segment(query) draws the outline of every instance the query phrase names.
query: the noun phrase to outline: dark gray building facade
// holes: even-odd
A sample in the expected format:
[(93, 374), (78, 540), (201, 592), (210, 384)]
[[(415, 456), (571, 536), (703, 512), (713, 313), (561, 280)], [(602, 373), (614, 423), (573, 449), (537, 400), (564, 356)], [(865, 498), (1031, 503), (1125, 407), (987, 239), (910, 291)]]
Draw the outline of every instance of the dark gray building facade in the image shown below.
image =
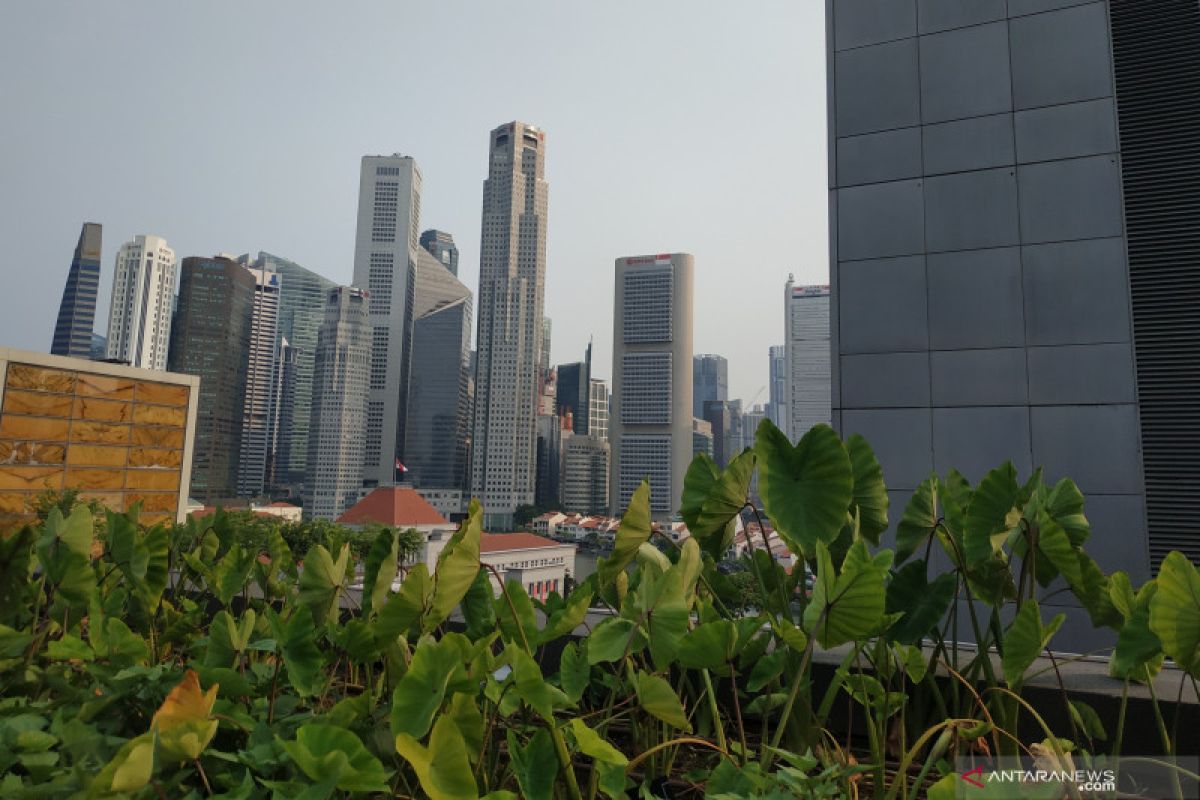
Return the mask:
[(92, 353), (92, 341), (101, 265), (102, 225), (95, 223), (83, 223), (65, 284), (51, 347), (51, 354), (84, 358), (90, 358)]
[(930, 473), (957, 468), (973, 481), (1008, 459), (1024, 476), (1040, 465), (1050, 481), (1069, 475), (1085, 493), (1093, 532), (1090, 549), (1105, 570), (1124, 569), (1138, 585), (1170, 548), (1200, 557), (1193, 521), (1200, 491), (1200, 376), (1183, 365), (1196, 362), (1200, 328), (1200, 144), (1193, 124), (1200, 106), (1200, 7), (1195, 0), (1085, 2), (1069, 0), (827, 0), (833, 383), (833, 419), (842, 432), (866, 435), (881, 459), (897, 518), (911, 490)]
[(592, 345), (589, 341), (584, 361), (561, 364), (556, 367), (556, 388), (555, 411), (560, 417), (570, 412), (572, 416), (572, 431), (578, 435), (589, 435), (589, 424)]
[(728, 362), (723, 356), (710, 354), (693, 355), (693, 417), (698, 418), (705, 418), (705, 403), (709, 401), (728, 401)]
[(419, 244), (456, 278), (458, 273), (459, 252), (452, 235), (443, 231), (431, 229), (421, 232)]

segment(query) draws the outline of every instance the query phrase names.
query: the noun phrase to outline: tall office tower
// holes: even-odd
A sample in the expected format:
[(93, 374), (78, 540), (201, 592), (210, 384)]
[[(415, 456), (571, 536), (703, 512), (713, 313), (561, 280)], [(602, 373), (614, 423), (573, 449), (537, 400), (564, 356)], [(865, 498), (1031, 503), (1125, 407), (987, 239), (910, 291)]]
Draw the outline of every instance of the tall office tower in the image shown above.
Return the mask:
[(241, 456), (238, 468), (238, 496), (253, 497), (263, 495), (268, 484), (267, 465), (271, 458), (279, 373), (276, 360), (279, 353), (278, 323), (280, 280), (272, 262), (261, 257), (255, 261), (246, 254), (237, 260), (254, 276), (255, 284), (243, 419)]
[(785, 366), (787, 386), (787, 427), (785, 431), (793, 441), (798, 441), (813, 425), (831, 422), (830, 286), (795, 286), (790, 275), (785, 288)]
[(561, 502), (562, 457), (564, 441), (573, 436), (570, 425), (570, 415), (559, 417), (552, 414), (539, 413), (536, 418), (535, 481), (534, 504), (542, 508), (557, 508)]
[(494, 129), (489, 136), (489, 174), (484, 183), (477, 340), (477, 359), (471, 480), (472, 492), (480, 499), (487, 514), (484, 522), (494, 529), (510, 526), (516, 507), (533, 502), (535, 478), (535, 414), (542, 378), (540, 374), (546, 257), (547, 184), (545, 180), (545, 135), (540, 129), (520, 122), (513, 122)]
[[(1105, 571), (1120, 568), (1139, 584), (1170, 548), (1200, 560), (1200, 539), (1195, 534), (1195, 499), (1200, 491), (1200, 431), (1192, 411), (1200, 404), (1200, 384), (1193, 369), (1200, 323), (1198, 268), (1200, 185), (1193, 177), (1200, 150), (1192, 118), (1200, 106), (1200, 10), (1194, 0), (987, 4), (838, 2), (829, 2), (831, 261), (834, 296), (834, 412), (844, 433), (861, 432), (876, 447), (889, 487), (904, 493), (933, 471), (961, 470), (972, 481), (1009, 458), (1023, 476), (1042, 466), (1048, 481), (1071, 476), (1083, 491), (1093, 532), (1087, 547)], [(1065, 646), (1083, 652), (1096, 643), (1077, 640), (1092, 627), (1071, 624), (1080, 612), (1069, 610)]]
[(755, 445), (755, 438), (758, 427), (768, 414), (765, 407), (760, 405), (756, 405), (749, 410), (742, 410), (740, 424), (741, 440), (737, 447), (737, 452), (747, 449), (752, 449)]
[(168, 370), (199, 376), (200, 385), (191, 481), (191, 496), (205, 502), (232, 498), (237, 495), (238, 467), (242, 457), (243, 437), (243, 413), (251, 351), (252, 324), (255, 298), (255, 277), (230, 257), (185, 257), (181, 269), (179, 302), (171, 330)]
[(769, 400), (766, 411), (767, 416), (780, 430), (787, 431), (787, 386), (786, 363), (786, 345), (778, 345), (769, 347)]
[(422, 251), (418, 255), (416, 269), (411, 377), (407, 411), (408, 438), (402, 460), (408, 471), (405, 476), (416, 488), (464, 491), (470, 442), (467, 360), (470, 347), (472, 300), (471, 291), (430, 253)]
[(319, 329), (313, 386), (307, 475), (304, 482), (304, 513), (307, 518), (334, 520), (359, 500), (362, 493), (369, 391), (372, 363), (372, 334), (367, 292), (354, 287), (336, 287), (328, 292), (324, 321)]
[(539, 361), (539, 366), (544, 374), (549, 373), (551, 369), (551, 346), (552, 320), (548, 317), (543, 317), (542, 324), (542, 340)]
[(693, 362), (692, 354), (694, 259), (690, 254), (676, 253), (616, 259), (613, 350), (613, 384), (609, 441), (612, 449), (611, 512), (621, 514), (643, 478), (651, 480), (651, 511), (657, 519), (669, 519), (678, 508), (684, 477), (692, 456)]
[(260, 251), (257, 262), (270, 266), (280, 278), (278, 336), (288, 341), (291, 375), (285, 374), (280, 411), (280, 425), (277, 448), (276, 485), (286, 485), (298, 490), (305, 479), (311, 418), (313, 384), (318, 331), (324, 319), (329, 291), (337, 287), (336, 283), (289, 260)]
[(695, 418), (692, 421), (692, 450), (693, 456), (703, 453), (712, 459), (714, 451), (714, 438), (711, 423), (706, 420)]
[[(601, 379), (592, 378), (589, 382), (589, 401), (588, 406), (586, 435), (598, 438), (607, 442), (609, 426), (609, 392), (607, 382)], [(579, 431), (578, 426), (575, 431)]]
[(390, 156), (364, 156), (361, 163), (357, 232), (354, 267), (354, 285), (368, 291), (372, 333), (372, 356), (363, 478), (366, 486), (391, 485), (397, 481), (396, 463), (405, 452), (405, 425), (411, 359), (415, 273), (418, 252), (424, 252), (419, 243), (421, 174), (413, 157), (394, 155)]
[(432, 229), (422, 232), (419, 242), (422, 247), (436, 258), (440, 264), (444, 267), (454, 276), (458, 277), (458, 270), (459, 252), (452, 235), (442, 231)]
[(579, 435), (589, 434), (590, 390), (592, 345), (589, 340), (583, 361), (558, 365), (556, 369), (556, 394), (555, 413), (560, 416), (570, 412), (573, 420), (573, 432)]
[(275, 400), (273, 404), (270, 427), (270, 444), (268, 450), (268, 462), (266, 472), (266, 481), (268, 492), (273, 494), (285, 489), (288, 483), (284, 476), (282, 466), (285, 462), (285, 451), (293, 426), (293, 411), (295, 399), (296, 371), (296, 351), (285, 337), (280, 337), (276, 357)]
[(704, 404), (708, 401), (721, 401), (728, 400), (728, 362), (723, 356), (711, 354), (701, 354), (693, 357), (693, 417), (704, 417)]
[(734, 412), (729, 401), (723, 400), (709, 400), (704, 403), (704, 419), (710, 423), (713, 440), (713, 449), (712, 456), (718, 467), (725, 468), (736, 451), (734, 441), (740, 446), (740, 426), (736, 438), (733, 429)]
[(175, 253), (160, 236), (140, 235), (133, 240), (122, 245), (116, 256), (107, 334), (107, 358), (125, 362), (135, 367), (166, 370), (176, 283), (177, 263)]
[(84, 223), (73, 256), (63, 293), (51, 348), (51, 354), (86, 358), (90, 357), (101, 264), (102, 225), (95, 223)]
[(591, 435), (574, 435), (567, 438), (563, 446), (562, 509), (568, 512), (592, 515), (608, 515), (608, 498), (609, 446), (606, 441)]

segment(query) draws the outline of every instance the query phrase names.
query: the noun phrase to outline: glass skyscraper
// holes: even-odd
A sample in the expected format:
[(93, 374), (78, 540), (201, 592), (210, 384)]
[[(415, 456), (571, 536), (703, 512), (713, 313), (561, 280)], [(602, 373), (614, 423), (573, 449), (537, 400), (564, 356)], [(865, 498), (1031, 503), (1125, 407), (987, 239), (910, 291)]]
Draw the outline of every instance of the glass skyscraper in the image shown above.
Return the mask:
[(51, 349), (51, 354), (86, 358), (90, 358), (100, 272), (102, 225), (95, 223), (84, 223), (76, 246), (63, 293)]
[(420, 236), (420, 244), (428, 252), (444, 267), (456, 278), (458, 273), (459, 252), (452, 235), (443, 231), (431, 229), (423, 232)]

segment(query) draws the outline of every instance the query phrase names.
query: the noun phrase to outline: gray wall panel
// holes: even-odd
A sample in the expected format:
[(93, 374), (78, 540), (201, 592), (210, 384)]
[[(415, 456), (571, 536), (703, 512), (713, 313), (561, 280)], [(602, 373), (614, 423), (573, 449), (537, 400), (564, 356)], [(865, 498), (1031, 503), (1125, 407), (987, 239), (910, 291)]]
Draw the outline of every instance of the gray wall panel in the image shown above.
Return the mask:
[(926, 232), (927, 244), (930, 252), (1006, 246), (1019, 244), (1017, 182), (1013, 169), (999, 169), (932, 177), (925, 180)]
[(1012, 87), (1009, 68), (1008, 26), (1005, 21), (920, 37), (922, 122), (930, 123), (1012, 111)]
[(913, 180), (839, 189), (837, 194), (838, 210), (838, 250), (841, 260), (856, 260), (915, 254), (924, 251), (924, 216), (922, 182)]
[(928, 346), (926, 300), (927, 296), (925, 262), (923, 256), (858, 262), (842, 262), (838, 267), (839, 291), (839, 345), (842, 353), (877, 352), (908, 350), (925, 350)]
[(1127, 572), (1134, 586), (1139, 586), (1151, 577), (1146, 536), (1146, 517), (1144, 500), (1138, 495), (1101, 495), (1089, 495), (1085, 500), (1084, 512), (1091, 525), (1092, 533), (1085, 546), (1088, 553), (1095, 559), (1102, 570), (1107, 573), (1119, 570)]
[(929, 355), (924, 352), (847, 355), (841, 357), (840, 373), (842, 385), (842, 407), (847, 409), (856, 408), (905, 407), (927, 407), (930, 403)]
[(1123, 233), (1120, 176), (1116, 155), (1110, 155), (1018, 166), (1021, 195), (1021, 230), (1024, 244), (1119, 236)]
[(1112, 99), (1097, 100), (1022, 111), (1015, 114), (1016, 147), (1018, 160), (1022, 163), (1111, 153), (1117, 151), (1117, 139), (1115, 113)]
[(918, 0), (918, 28), (920, 33), (928, 33), (1005, 19), (1006, 13), (1006, 0)]
[(937, 351), (930, 353), (932, 380), (932, 398), (934, 406), (982, 406), (1023, 405), (1028, 402), (1026, 352), (1023, 347), (1002, 349)]
[(1091, 406), (1048, 406), (1031, 408), (1034, 462), (1045, 467), (1047, 481), (1056, 481), (1063, 477), (1072, 477), (1084, 493), (1136, 494), (1142, 492), (1136, 407), (1132, 405), (1095, 405)]
[(1013, 165), (1015, 161), (1015, 154), (1012, 116), (1007, 114), (973, 118), (923, 127), (923, 155), (926, 174), (933, 174), (985, 169)]
[(1035, 347), (1029, 349), (1029, 383), (1030, 403), (1040, 405), (1092, 404), (1097, 403), (1134, 403), (1136, 399), (1132, 348), (1130, 344), (1103, 344), (1051, 347)]
[(928, 260), (930, 345), (935, 349), (984, 348), (1023, 346), (1025, 342), (1020, 259), (1019, 247), (929, 255)]
[(879, 461), (889, 488), (911, 490), (927, 477), (933, 468), (929, 409), (881, 409), (877, 410), (843, 410), (843, 435), (859, 433), (870, 443)]
[(941, 475), (955, 468), (972, 482), (977, 482), (989, 471), (1007, 461), (1012, 461), (1021, 477), (1032, 473), (1028, 409), (1020, 406), (1004, 407), (952, 408), (933, 408), (934, 467)]
[(835, 47), (839, 50), (873, 44), (916, 35), (916, 0), (834, 0), (834, 15)]
[(1010, 21), (1013, 97), (1016, 109), (1024, 109), (1112, 96), (1113, 91), (1107, 13), (1103, 2), (1036, 15)]
[(1128, 278), (1124, 239), (1112, 238), (1023, 247), (1022, 251), (1028, 342), (1032, 345), (1070, 344), (1130, 341), (1130, 332)]
[(837, 141), (838, 177), (841, 186), (892, 181), (908, 178), (919, 178), (922, 174), (922, 136), (920, 127), (909, 128), (842, 138)]
[(917, 43), (915, 39), (901, 41), (837, 53), (834, 60), (837, 78), (836, 99), (837, 135), (844, 136), (910, 126), (920, 123)]

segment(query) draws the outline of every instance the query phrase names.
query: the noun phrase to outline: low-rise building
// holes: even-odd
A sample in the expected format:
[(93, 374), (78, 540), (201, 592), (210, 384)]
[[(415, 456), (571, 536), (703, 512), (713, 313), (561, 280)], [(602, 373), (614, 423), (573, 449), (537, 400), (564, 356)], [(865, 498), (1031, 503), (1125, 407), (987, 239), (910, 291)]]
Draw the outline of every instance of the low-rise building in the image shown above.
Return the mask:
[(575, 546), (556, 542), (528, 533), (514, 533), (494, 534), (484, 533), (481, 538), (480, 553), (481, 562), (495, 569), (495, 573), (490, 573), (494, 591), (498, 594), (501, 588), (497, 575), (505, 582), (514, 581), (522, 585), (530, 596), (544, 600), (553, 592), (563, 593), (566, 573), (575, 574)]
[(302, 518), (302, 508), (293, 504), (281, 501), (276, 501), (266, 505), (250, 504), (249, 509), (257, 514), (279, 517), (286, 522), (301, 522)]

